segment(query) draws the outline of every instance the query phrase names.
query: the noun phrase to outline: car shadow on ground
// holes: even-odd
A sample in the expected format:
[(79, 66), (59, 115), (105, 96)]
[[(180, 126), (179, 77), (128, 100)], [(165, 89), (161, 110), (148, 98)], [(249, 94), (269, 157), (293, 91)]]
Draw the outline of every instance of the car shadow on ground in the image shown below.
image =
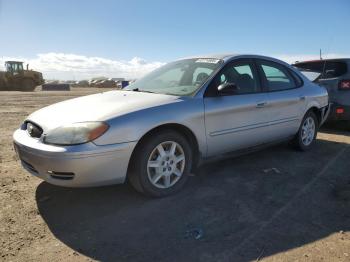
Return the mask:
[(43, 181), (37, 188), (36, 197), (39, 212), (54, 235), (61, 241), (73, 249), (91, 258), (103, 261), (243, 261), (255, 260), (259, 257), (266, 257), (322, 239), (335, 232), (350, 230), (350, 202), (334, 197), (335, 185), (346, 182), (350, 168), (349, 158), (350, 152), (349, 144), (318, 140), (313, 149), (305, 153), (295, 151), (284, 145), (281, 145), (248, 155), (210, 163), (199, 169), (182, 191), (175, 195), (161, 199), (151, 199), (138, 194), (128, 185), (123, 185), (83, 189), (72, 189), (53, 186)]
[(322, 126), (320, 131), (324, 133), (330, 134), (345, 135), (349, 136), (350, 134), (350, 122), (338, 121), (340, 122), (333, 122), (327, 123)]

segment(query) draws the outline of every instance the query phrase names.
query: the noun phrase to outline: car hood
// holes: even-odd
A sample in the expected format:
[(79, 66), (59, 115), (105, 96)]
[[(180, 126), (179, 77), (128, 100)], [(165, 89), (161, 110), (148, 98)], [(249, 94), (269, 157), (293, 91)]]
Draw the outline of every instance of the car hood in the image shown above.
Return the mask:
[(52, 129), (66, 124), (87, 121), (104, 121), (129, 113), (143, 109), (176, 102), (180, 101), (179, 97), (167, 95), (141, 92), (127, 91), (109, 91), (92, 95), (76, 98), (57, 103), (43, 108), (31, 114), (27, 119), (41, 126), (44, 131)]

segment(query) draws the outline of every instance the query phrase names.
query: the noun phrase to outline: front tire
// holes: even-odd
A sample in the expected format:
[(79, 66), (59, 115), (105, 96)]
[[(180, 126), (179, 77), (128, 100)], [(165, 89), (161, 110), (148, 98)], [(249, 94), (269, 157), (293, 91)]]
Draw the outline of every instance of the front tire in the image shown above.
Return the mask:
[(314, 112), (310, 111), (308, 111), (304, 117), (302, 121), (301, 125), (293, 141), (294, 146), (298, 149), (302, 151), (306, 151), (310, 149), (312, 146), (317, 136), (318, 127), (319, 125), (318, 120)]
[(177, 132), (170, 130), (167, 130), (158, 132), (147, 138), (138, 146), (132, 160), (128, 176), (130, 182), (135, 189), (140, 192), (153, 197), (163, 197), (177, 192), (183, 187), (187, 180), (192, 166), (192, 151), (188, 141), (185, 137)]

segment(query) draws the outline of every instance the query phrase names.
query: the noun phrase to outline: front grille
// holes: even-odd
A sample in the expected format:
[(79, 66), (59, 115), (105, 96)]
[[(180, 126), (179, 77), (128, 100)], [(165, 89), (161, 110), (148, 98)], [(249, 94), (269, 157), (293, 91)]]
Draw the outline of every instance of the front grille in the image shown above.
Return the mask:
[(27, 133), (32, 137), (36, 138), (40, 138), (43, 132), (43, 129), (39, 126), (36, 124), (32, 122), (27, 121), (25, 124), (26, 126)]

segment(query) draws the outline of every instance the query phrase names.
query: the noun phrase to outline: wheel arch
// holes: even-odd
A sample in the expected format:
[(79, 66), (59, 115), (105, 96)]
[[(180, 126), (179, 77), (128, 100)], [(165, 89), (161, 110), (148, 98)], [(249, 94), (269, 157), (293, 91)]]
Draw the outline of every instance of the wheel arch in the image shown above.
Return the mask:
[(181, 124), (175, 123), (166, 123), (168, 124), (163, 124), (155, 127), (150, 130), (143, 135), (139, 140), (134, 148), (130, 158), (127, 171), (127, 175), (129, 173), (130, 169), (135, 157), (137, 151), (142, 143), (143, 143), (150, 137), (155, 134), (166, 130), (170, 130), (175, 131), (184, 136), (189, 143), (192, 150), (193, 156), (192, 172), (196, 168), (200, 160), (200, 153), (198, 141), (192, 130), (186, 126)]
[(309, 112), (311, 111), (312, 112), (316, 115), (318, 121), (318, 125), (320, 125), (322, 122), (322, 111), (318, 106), (314, 105), (313, 105), (309, 107), (306, 111), (304, 115), (305, 115)]

